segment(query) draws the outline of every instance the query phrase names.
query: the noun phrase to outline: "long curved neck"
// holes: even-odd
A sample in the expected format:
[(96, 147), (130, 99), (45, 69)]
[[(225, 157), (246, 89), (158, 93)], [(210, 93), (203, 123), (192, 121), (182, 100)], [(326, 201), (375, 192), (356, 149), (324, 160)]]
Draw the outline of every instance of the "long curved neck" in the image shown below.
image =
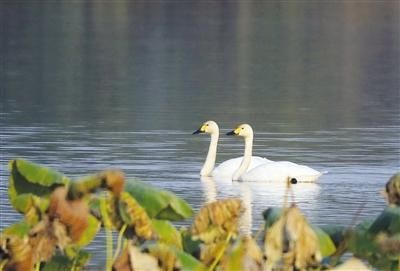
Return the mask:
[(233, 181), (238, 181), (242, 175), (246, 172), (251, 162), (252, 155), (253, 139), (253, 135), (248, 135), (250, 136), (245, 137), (245, 147), (244, 156), (241, 163), (239, 167), (233, 175)]
[(217, 150), (217, 146), (219, 137), (219, 131), (217, 131), (211, 134), (211, 141), (209, 147), (208, 153), (204, 164), (201, 170), (200, 175), (203, 176), (211, 176), (211, 174), (214, 168), (215, 164)]

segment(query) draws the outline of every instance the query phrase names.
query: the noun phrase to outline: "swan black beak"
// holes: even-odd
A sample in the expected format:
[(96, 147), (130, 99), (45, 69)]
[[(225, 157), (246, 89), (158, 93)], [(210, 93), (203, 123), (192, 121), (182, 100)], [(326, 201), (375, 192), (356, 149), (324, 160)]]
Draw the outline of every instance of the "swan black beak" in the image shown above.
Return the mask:
[(202, 128), (199, 128), (199, 129), (193, 132), (192, 135), (203, 133), (205, 132), (200, 129)]
[(228, 135), (237, 135), (235, 132), (235, 130), (233, 130), (227, 133), (225, 134)]

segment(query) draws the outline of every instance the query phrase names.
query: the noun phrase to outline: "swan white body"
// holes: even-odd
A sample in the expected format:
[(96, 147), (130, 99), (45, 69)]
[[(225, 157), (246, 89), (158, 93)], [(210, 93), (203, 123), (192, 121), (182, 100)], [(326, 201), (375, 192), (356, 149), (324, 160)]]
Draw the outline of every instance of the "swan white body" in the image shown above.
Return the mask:
[[(227, 160), (220, 164), (218, 167), (214, 168), (216, 159), (217, 148), (219, 137), (219, 128), (216, 122), (212, 121), (205, 121), (200, 128), (192, 134), (206, 133), (211, 135), (211, 139), (207, 156), (204, 164), (200, 172), (200, 176), (209, 176), (218, 177), (231, 178), (234, 173), (241, 164), (244, 157), (239, 157)], [(248, 169), (252, 169), (260, 165), (271, 161), (265, 158), (253, 156), (249, 158), (249, 162)]]
[(277, 161), (275, 162), (271, 161), (271, 162), (254, 168), (248, 171), (241, 175), (239, 179), (242, 181), (257, 181), (286, 182), (288, 177), (295, 178), (299, 182), (315, 182), (322, 174), (322, 173), (307, 166), (301, 165), (286, 161)]
[(315, 182), (322, 174), (322, 173), (307, 166), (301, 165), (286, 161), (278, 161), (276, 162), (268, 160), (268, 162), (249, 170), (249, 159), (252, 155), (253, 131), (250, 125), (246, 124), (242, 124), (227, 135), (235, 135), (244, 137), (245, 143), (245, 152), (243, 161), (233, 175), (233, 181), (248, 181), (265, 182), (269, 181), (276, 182), (286, 182), (290, 178), (296, 178), (298, 182)]
[[(243, 159), (243, 157), (236, 157), (238, 158), (233, 158), (225, 161), (218, 166), (212, 171), (211, 175), (215, 177), (228, 177), (232, 178), (232, 177), (234, 173), (239, 167)], [(251, 170), (261, 165), (271, 161), (265, 158), (260, 157), (256, 156), (252, 156), (250, 164), (247, 170)]]

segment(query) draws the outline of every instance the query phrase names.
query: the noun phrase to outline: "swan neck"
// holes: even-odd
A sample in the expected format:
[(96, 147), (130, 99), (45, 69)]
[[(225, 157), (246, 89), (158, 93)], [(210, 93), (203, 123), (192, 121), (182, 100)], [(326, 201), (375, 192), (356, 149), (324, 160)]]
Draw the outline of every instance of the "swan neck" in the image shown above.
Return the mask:
[(219, 138), (219, 131), (211, 134), (211, 139), (207, 156), (204, 164), (200, 172), (201, 176), (211, 176), (211, 174), (214, 168), (216, 159), (217, 147), (218, 142)]
[(237, 171), (234, 173), (233, 178), (234, 181), (238, 181), (240, 178), (247, 170), (250, 165), (252, 156), (253, 138), (253, 136), (247, 136), (249, 137), (245, 137), (245, 147), (243, 159)]

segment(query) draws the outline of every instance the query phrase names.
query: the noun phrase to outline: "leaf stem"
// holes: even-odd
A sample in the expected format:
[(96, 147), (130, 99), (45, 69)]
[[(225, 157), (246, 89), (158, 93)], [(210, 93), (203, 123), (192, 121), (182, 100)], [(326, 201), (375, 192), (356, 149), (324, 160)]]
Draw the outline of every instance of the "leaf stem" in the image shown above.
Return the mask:
[(6, 264), (7, 264), (8, 260), (4, 260), (0, 262), (0, 271), (3, 271)]
[(107, 192), (104, 192), (105, 196), (100, 199), (100, 210), (105, 230), (106, 238), (106, 271), (110, 271), (112, 270), (113, 250), (113, 240), (111, 228), (112, 225), (109, 217), (107, 211), (107, 204), (106, 202)]
[(218, 252), (217, 257), (216, 257), (208, 270), (210, 271), (214, 270), (216, 266), (222, 257), (229, 242), (232, 235), (232, 232), (229, 232), (225, 241), (225, 243), (222, 249)]
[(127, 226), (126, 222), (121, 228), (119, 232), (117, 244), (117, 246), (116, 250), (114, 254), (113, 261), (115, 261), (120, 253), (122, 245), (122, 243), (123, 235), (127, 227)]

